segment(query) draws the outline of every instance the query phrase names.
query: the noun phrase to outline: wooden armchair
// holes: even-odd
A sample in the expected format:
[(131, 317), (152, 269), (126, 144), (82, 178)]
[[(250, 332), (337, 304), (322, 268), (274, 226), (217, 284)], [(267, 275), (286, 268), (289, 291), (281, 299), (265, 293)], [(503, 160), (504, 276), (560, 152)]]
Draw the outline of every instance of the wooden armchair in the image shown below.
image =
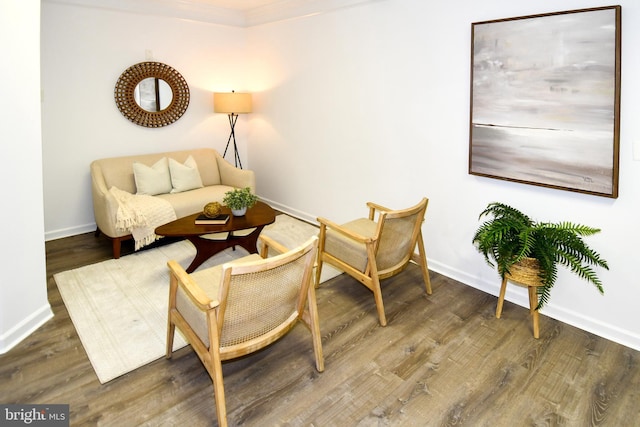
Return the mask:
[[(302, 321), (311, 332), (317, 370), (322, 372), (324, 367), (315, 291), (315, 287), (311, 285), (313, 264), (316, 258), (318, 237), (313, 237), (303, 245), (285, 253), (265, 259), (256, 254), (222, 265), (188, 274), (176, 261), (169, 261), (170, 277), (169, 307), (166, 357), (171, 358), (175, 326), (181, 330), (203, 363), (213, 382), (216, 407), (219, 426), (227, 426), (226, 409), (221, 362), (249, 354), (267, 346), (280, 338), (293, 328), (298, 321)], [(262, 236), (262, 255), (266, 255), (269, 247), (283, 248), (267, 237)]]
[[(316, 286), (318, 286), (323, 263), (326, 262), (349, 274), (373, 292), (381, 326), (387, 325), (380, 284), (380, 280), (394, 275), (402, 271), (411, 260), (421, 266), (427, 294), (432, 293), (421, 230), (428, 202), (428, 198), (423, 198), (417, 205), (403, 210), (392, 210), (371, 202), (367, 203), (369, 210), (369, 217), (359, 219), (340, 225), (323, 218), (318, 218), (320, 225), (318, 257), (318, 263), (316, 271)], [(378, 218), (376, 223), (375, 216), (378, 211)], [(417, 244), (418, 254), (414, 252)]]

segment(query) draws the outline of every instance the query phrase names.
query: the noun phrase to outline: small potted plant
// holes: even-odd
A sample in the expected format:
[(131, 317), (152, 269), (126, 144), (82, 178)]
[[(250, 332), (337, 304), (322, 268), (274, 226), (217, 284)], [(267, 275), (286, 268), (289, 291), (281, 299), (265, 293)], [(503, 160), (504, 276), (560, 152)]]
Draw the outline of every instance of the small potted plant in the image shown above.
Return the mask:
[(240, 189), (236, 189), (226, 192), (223, 199), (223, 203), (230, 208), (234, 216), (242, 216), (246, 214), (246, 210), (254, 206), (258, 199), (256, 195), (252, 193), (250, 187)]
[(578, 276), (593, 284), (600, 293), (604, 293), (601, 281), (591, 266), (599, 266), (608, 270), (608, 264), (600, 255), (585, 244), (581, 237), (599, 233), (600, 229), (568, 222), (550, 223), (536, 222), (517, 209), (501, 203), (490, 203), (478, 218), (486, 216), (493, 217), (486, 221), (477, 229), (473, 238), (474, 243), (489, 265), (496, 267), (502, 279), (511, 274), (511, 269), (535, 269), (533, 273), (539, 277), (541, 286), (537, 287), (538, 300), (537, 311), (548, 302), (551, 290), (557, 278), (557, 266), (562, 264)]

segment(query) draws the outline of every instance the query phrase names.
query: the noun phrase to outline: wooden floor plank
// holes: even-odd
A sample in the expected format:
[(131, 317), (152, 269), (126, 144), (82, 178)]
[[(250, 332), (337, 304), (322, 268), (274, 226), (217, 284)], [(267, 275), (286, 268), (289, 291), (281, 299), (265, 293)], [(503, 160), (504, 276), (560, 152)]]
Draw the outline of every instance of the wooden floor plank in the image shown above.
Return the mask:
[[(234, 426), (528, 426), (636, 426), (640, 417), (640, 353), (541, 315), (541, 339), (533, 340), (528, 310), (505, 301), (502, 319), (495, 319), (496, 298), (432, 272), (433, 295), (426, 296), (418, 267), (412, 265), (403, 273), (382, 283), (388, 326), (380, 327), (371, 292), (351, 278), (341, 275), (317, 289), (326, 372), (316, 372), (308, 329), (300, 326), (270, 348), (223, 365), (229, 422)], [(109, 259), (112, 248), (107, 240), (92, 233), (46, 243), (48, 291), (55, 317), (0, 358), (0, 403), (69, 403), (71, 410), (71, 425), (78, 426), (213, 426), (217, 425), (211, 380), (189, 346), (175, 352), (170, 360), (160, 359), (104, 385), (99, 383), (71, 321), (52, 276), (61, 271)], [(123, 255), (134, 251), (125, 241)]]

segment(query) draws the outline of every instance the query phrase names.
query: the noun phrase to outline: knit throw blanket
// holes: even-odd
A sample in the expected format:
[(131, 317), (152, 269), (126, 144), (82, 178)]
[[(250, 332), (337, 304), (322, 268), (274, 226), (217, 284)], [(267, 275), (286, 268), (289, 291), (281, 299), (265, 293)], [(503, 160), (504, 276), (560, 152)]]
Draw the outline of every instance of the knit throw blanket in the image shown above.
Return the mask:
[(133, 236), (135, 243), (135, 251), (152, 243), (159, 238), (154, 232), (156, 227), (167, 223), (176, 219), (176, 214), (170, 203), (160, 198), (147, 195), (135, 195), (125, 191), (121, 190), (116, 187), (111, 187), (110, 192), (118, 203), (118, 207), (116, 219), (116, 229), (129, 232)]

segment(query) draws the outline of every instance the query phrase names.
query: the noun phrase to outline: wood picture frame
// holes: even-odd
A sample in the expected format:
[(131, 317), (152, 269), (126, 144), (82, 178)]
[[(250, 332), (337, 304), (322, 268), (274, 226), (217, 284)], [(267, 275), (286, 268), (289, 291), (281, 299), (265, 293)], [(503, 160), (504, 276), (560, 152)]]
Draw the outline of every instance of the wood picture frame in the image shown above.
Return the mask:
[(471, 85), (469, 147), (469, 174), (583, 193), (613, 198), (618, 197), (618, 180), (620, 113), (621, 46), (621, 6), (608, 6), (471, 23)]

